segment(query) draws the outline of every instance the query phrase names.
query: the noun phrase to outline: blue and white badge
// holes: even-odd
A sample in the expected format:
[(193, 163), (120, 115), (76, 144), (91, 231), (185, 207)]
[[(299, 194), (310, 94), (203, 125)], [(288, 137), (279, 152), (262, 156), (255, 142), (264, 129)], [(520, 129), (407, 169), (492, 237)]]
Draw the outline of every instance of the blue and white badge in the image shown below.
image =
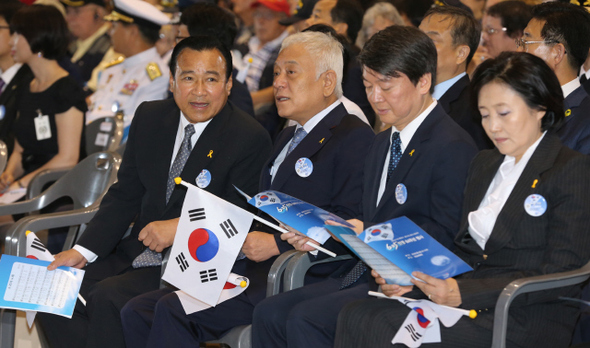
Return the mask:
[(6, 112), (6, 109), (4, 105), (0, 105), (0, 120), (3, 120), (5, 116)]
[(402, 205), (406, 202), (407, 198), (408, 195), (406, 186), (402, 183), (400, 183), (396, 186), (395, 193), (395, 197), (398, 204)]
[(209, 171), (207, 169), (203, 169), (197, 177), (196, 180), (196, 185), (200, 188), (204, 189), (205, 188), (210, 184), (211, 180), (211, 175)]
[(303, 157), (299, 159), (298, 159), (295, 165), (295, 170), (298, 175), (305, 178), (311, 175), (313, 171), (313, 164), (310, 159), (306, 158), (307, 157)]
[(547, 203), (546, 199), (542, 196), (538, 194), (531, 194), (525, 199), (524, 206), (525, 210), (530, 216), (537, 217), (542, 215), (546, 212), (547, 208)]

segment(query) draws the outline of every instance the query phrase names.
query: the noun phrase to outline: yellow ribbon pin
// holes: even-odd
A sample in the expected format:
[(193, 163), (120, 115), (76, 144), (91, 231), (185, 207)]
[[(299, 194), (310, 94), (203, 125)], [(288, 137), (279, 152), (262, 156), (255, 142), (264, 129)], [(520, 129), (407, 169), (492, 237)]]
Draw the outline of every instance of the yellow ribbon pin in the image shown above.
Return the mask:
[(325, 139), (326, 138), (322, 138), (319, 142), (321, 145)]
[(571, 115), (571, 109), (567, 109), (565, 112), (565, 116), (567, 117)]
[(410, 153), (408, 154), (411, 156), (413, 156), (413, 154), (415, 150), (416, 149), (412, 149)]
[(212, 158), (213, 150), (210, 150), (207, 156), (208, 158)]
[(532, 185), (532, 188), (535, 188), (537, 183), (538, 183), (538, 179), (535, 179)]

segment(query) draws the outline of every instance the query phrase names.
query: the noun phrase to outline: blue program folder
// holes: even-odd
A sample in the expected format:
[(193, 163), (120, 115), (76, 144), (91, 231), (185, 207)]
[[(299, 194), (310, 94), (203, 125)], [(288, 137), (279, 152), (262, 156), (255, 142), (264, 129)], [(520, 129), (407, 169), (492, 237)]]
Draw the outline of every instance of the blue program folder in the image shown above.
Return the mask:
[(300, 232), (322, 244), (330, 237), (324, 226), (326, 220), (332, 220), (344, 225), (352, 227), (348, 222), (334, 214), (301, 200), (283, 193), (270, 190), (261, 192), (249, 199), (248, 203), (256, 207), (282, 223)]
[(339, 239), (360, 258), (379, 273), (389, 284), (410, 285), (411, 272), (418, 271), (440, 279), (444, 279), (473, 270), (469, 265), (442, 245), (409, 219), (405, 217), (400, 217), (369, 227), (357, 236), (355, 232), (348, 228), (337, 226), (324, 226)]
[(53, 271), (47, 271), (47, 266), (52, 262), (8, 255), (3, 255), (0, 259), (0, 308), (46, 312), (70, 318), (73, 313), (80, 287), (85, 271), (69, 267), (61, 267)]

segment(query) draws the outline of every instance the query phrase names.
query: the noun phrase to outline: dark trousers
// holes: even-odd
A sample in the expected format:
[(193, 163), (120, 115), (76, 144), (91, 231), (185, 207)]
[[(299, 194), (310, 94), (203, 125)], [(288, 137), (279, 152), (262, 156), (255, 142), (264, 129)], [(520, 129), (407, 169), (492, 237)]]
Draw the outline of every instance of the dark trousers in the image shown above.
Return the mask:
[(288, 347), (292, 348), (297, 347), (332, 347), (334, 339), (338, 314), (345, 305), (356, 300), (366, 298), (370, 286), (365, 282), (344, 290), (338, 290), (343, 280), (340, 278), (330, 278), (324, 281), (267, 298), (258, 304), (254, 312), (252, 332), (252, 342), (254, 348), (267, 347), (271, 348)]
[[(340, 348), (376, 347), (407, 347), (402, 344), (393, 345), (391, 342), (409, 313), (411, 309), (397, 301), (384, 299), (369, 298), (351, 303), (340, 312), (336, 334), (335, 347)], [(424, 347), (473, 348), (490, 348), (492, 340), (492, 332), (474, 324), (472, 319), (463, 316), (453, 327), (447, 328), (441, 324), (441, 343), (424, 344)]]
[(105, 265), (100, 262), (96, 264), (91, 264), (87, 266), (80, 293), (87, 301), (87, 305), (83, 306), (79, 300), (76, 306), (72, 319), (38, 312), (37, 320), (46, 336), (51, 347), (55, 348), (59, 347), (72, 348), (76, 347), (117, 348), (125, 348), (125, 344), (121, 325), (120, 312), (127, 301), (140, 294), (154, 290), (159, 287), (161, 267), (153, 267), (138, 269), (128, 268), (122, 274), (105, 277)]
[(177, 295), (170, 289), (161, 289), (137, 297), (128, 302), (123, 308), (121, 315), (125, 339), (128, 348), (138, 347), (198, 347), (200, 343), (219, 338), (235, 326), (246, 325), (252, 323), (252, 314), (254, 307), (245, 293), (205, 310), (187, 315), (184, 310)]

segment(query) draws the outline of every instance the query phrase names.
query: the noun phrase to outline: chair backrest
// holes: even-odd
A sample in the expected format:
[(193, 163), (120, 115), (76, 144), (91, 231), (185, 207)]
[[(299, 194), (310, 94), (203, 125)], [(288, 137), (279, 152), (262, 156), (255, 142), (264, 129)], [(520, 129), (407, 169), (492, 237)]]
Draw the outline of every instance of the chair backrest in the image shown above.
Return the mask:
[(95, 120), (86, 126), (85, 132), (86, 144), (86, 152), (89, 154), (102, 151), (115, 151), (120, 144), (123, 136), (124, 125), (122, 117), (117, 115), (110, 117), (103, 117)]
[(0, 173), (4, 172), (4, 170), (6, 166), (8, 158), (8, 152), (6, 144), (2, 141), (0, 139)]
[(116, 177), (121, 160), (120, 154), (111, 152), (101, 152), (90, 155), (59, 179), (45, 191), (41, 195), (42, 199), (48, 204), (62, 197), (69, 197), (73, 200), (74, 209), (88, 207), (103, 196), (111, 185), (116, 181)]

